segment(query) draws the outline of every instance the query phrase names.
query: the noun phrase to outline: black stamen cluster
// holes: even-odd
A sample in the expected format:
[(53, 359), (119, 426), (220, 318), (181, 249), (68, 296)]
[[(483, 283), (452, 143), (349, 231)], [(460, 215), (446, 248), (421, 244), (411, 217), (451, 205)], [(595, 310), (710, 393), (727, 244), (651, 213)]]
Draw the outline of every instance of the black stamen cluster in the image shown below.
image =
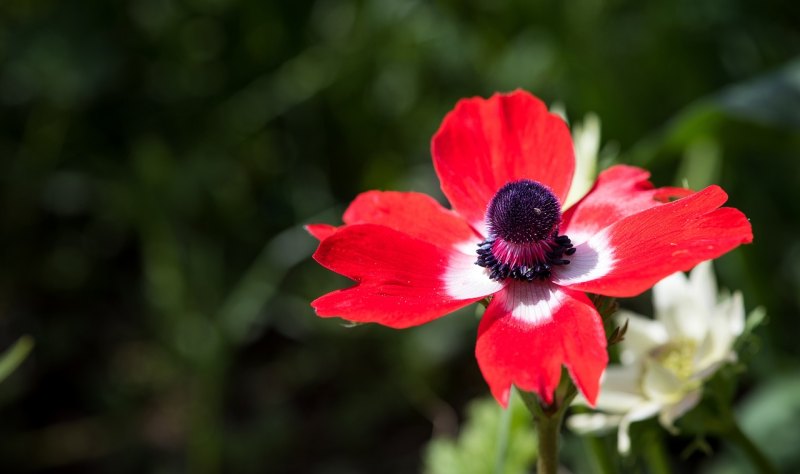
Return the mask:
[(576, 249), (566, 235), (559, 236), (556, 231), (552, 236), (552, 240), (548, 242), (552, 250), (545, 252), (545, 262), (533, 262), (529, 265), (514, 265), (498, 260), (491, 250), (496, 238), (490, 238), (480, 243), (477, 250), (478, 258), (475, 264), (491, 270), (489, 278), (499, 281), (509, 277), (517, 280), (530, 282), (536, 280), (544, 280), (550, 278), (552, 267), (558, 265), (566, 265), (571, 262), (562, 257), (574, 255)]
[(535, 181), (525, 179), (508, 183), (499, 189), (487, 208), (486, 219), (491, 235), (497, 236), (508, 242), (519, 244), (541, 241), (551, 236), (553, 231), (557, 229), (561, 219), (560, 203), (556, 197), (549, 188)]

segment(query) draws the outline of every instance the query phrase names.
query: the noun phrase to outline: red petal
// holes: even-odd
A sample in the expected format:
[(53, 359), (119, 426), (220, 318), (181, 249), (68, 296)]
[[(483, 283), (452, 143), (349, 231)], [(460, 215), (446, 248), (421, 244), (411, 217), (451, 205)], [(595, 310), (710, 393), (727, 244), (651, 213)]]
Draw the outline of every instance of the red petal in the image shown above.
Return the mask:
[(318, 240), (323, 240), (334, 233), (338, 227), (327, 224), (308, 224), (304, 226), (306, 231)]
[(565, 213), (563, 217), (562, 232), (579, 242), (583, 240), (581, 236), (590, 236), (619, 220), (625, 217), (667, 202), (672, 198), (684, 197), (694, 193), (689, 189), (667, 187), (655, 189), (648, 179), (651, 173), (640, 168), (622, 165), (618, 165), (609, 168), (601, 173), (591, 191), (579, 202)]
[(571, 376), (588, 402), (594, 404), (599, 391), (600, 377), (608, 362), (605, 334), (599, 314), (584, 294), (563, 289), (551, 284), (527, 283), (513, 283), (496, 295), (485, 312), (479, 328), (476, 355), (482, 372), (494, 396), (502, 406), (507, 406), (511, 384), (522, 390), (536, 393), (546, 403), (553, 403), (553, 394), (559, 383), (562, 365), (566, 366)]
[(324, 295), (311, 303), (319, 316), (326, 317), (338, 316), (351, 321), (362, 322), (373, 322), (396, 328), (402, 328), (418, 325), (437, 318), (480, 299), (486, 295), (468, 299), (455, 299), (448, 294), (445, 277), (450, 260), (457, 252), (449, 251), (430, 243), (409, 236), (385, 226), (372, 224), (358, 224), (345, 226), (321, 242), (313, 258), (327, 268), (359, 282), (356, 286)]
[(560, 267), (554, 281), (574, 289), (611, 296), (625, 297), (634, 296), (646, 290), (665, 277), (675, 272), (688, 270), (700, 262), (718, 257), (743, 243), (750, 243), (753, 239), (751, 226), (745, 215), (736, 209), (719, 207), (728, 199), (726, 193), (717, 186), (711, 186), (685, 198), (631, 215), (613, 224), (578, 247), (570, 265)]
[(353, 201), (345, 213), (343, 219), (346, 224), (368, 223), (381, 224), (417, 238), (443, 246), (449, 246), (466, 242), (478, 243), (481, 239), (461, 216), (450, 210), (446, 209), (430, 196), (421, 193), (369, 191), (361, 194)]
[(432, 141), (432, 153), (435, 167), (443, 191), (455, 210), (465, 217), (477, 229), (482, 229), (487, 204), (498, 189), (508, 182), (527, 178), (549, 186), (563, 203), (575, 168), (573, 146), (568, 128), (561, 118), (548, 112), (543, 102), (525, 91), (518, 90), (509, 94), (496, 94), (489, 99), (476, 98), (461, 100), (446, 117)]

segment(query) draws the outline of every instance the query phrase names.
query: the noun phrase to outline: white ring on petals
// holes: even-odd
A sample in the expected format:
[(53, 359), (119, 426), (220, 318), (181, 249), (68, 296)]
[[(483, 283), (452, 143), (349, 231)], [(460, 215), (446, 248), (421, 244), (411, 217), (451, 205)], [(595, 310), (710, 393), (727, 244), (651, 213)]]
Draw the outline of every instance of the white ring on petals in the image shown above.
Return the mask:
[(505, 310), (514, 318), (524, 323), (536, 326), (552, 321), (554, 314), (560, 307), (565, 297), (564, 293), (555, 286), (545, 282), (524, 282), (512, 281), (503, 292), (499, 293), (496, 297), (498, 304), (502, 304)]
[[(469, 241), (461, 244), (457, 244), (449, 259), (446, 272), (442, 277), (447, 295), (456, 300), (462, 300), (489, 296), (503, 289), (507, 283), (502, 281), (496, 281), (489, 278), (489, 270), (474, 264), (477, 259), (476, 252), (478, 241)], [(466, 250), (468, 246), (471, 250)]]
[(476, 239), (474, 240), (469, 240), (458, 243), (453, 246), (455, 250), (464, 254), (468, 255), (477, 259), (477, 253), (478, 246), (484, 239)]
[(575, 246), (576, 252), (569, 257), (570, 263), (566, 265), (555, 266), (552, 271), (553, 276), (552, 280), (555, 284), (563, 286), (596, 280), (608, 274), (614, 269), (616, 261), (614, 254), (614, 249), (606, 232), (602, 232)]

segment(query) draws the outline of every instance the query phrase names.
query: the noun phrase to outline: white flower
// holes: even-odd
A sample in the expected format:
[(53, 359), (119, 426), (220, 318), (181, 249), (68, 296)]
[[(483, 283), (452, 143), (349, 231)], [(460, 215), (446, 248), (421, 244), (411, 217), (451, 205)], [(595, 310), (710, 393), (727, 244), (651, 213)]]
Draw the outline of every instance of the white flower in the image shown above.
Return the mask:
[[(601, 121), (596, 113), (588, 113), (584, 117), (582, 122), (573, 124), (571, 129), (575, 158), (575, 168), (572, 181), (567, 197), (562, 208), (567, 209), (576, 203), (588, 193), (595, 182), (597, 177), (597, 169), (600, 147)], [(555, 103), (550, 107), (550, 112), (560, 116), (565, 122), (570, 123), (562, 103)]]
[(582, 123), (576, 123), (572, 128), (572, 133), (576, 162), (576, 167), (569, 193), (564, 204), (564, 209), (568, 208), (581, 199), (592, 187), (596, 179), (601, 127), (600, 120), (596, 114), (590, 113), (585, 116)]
[(620, 311), (617, 316), (619, 324), (629, 320), (628, 330), (621, 345), (621, 365), (608, 367), (604, 375), (595, 413), (574, 415), (567, 421), (570, 428), (580, 433), (605, 430), (618, 427), (618, 451), (626, 454), (630, 449), (629, 424), (658, 414), (660, 423), (667, 429), (674, 431), (674, 421), (696, 405), (701, 399), (702, 385), (721, 365), (735, 360), (736, 355), (732, 348), (736, 338), (744, 331), (745, 319), (744, 304), (740, 293), (718, 296), (711, 262), (703, 262), (695, 268), (688, 279), (683, 273), (677, 273), (666, 278), (653, 287), (653, 294), (656, 320), (650, 319), (630, 312)]

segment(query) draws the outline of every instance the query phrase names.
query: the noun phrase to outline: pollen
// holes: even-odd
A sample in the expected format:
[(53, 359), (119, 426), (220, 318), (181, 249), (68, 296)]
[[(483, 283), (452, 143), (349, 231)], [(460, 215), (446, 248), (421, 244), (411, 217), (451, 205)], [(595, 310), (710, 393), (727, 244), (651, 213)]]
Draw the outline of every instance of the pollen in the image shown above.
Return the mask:
[(653, 351), (652, 355), (663, 367), (667, 369), (679, 378), (684, 380), (690, 378), (694, 372), (694, 360), (697, 348), (695, 341), (688, 339), (683, 339), (660, 346)]
[(560, 204), (557, 198), (549, 188), (535, 181), (529, 180), (521, 180), (506, 184), (498, 191), (489, 204), (486, 215), (486, 221), (489, 237), (478, 245), (476, 265), (491, 269), (490, 278), (498, 281), (509, 278), (525, 281), (542, 280), (550, 278), (553, 266), (569, 264), (569, 260), (563, 257), (574, 255), (575, 249), (567, 236), (558, 234), (561, 219)]

